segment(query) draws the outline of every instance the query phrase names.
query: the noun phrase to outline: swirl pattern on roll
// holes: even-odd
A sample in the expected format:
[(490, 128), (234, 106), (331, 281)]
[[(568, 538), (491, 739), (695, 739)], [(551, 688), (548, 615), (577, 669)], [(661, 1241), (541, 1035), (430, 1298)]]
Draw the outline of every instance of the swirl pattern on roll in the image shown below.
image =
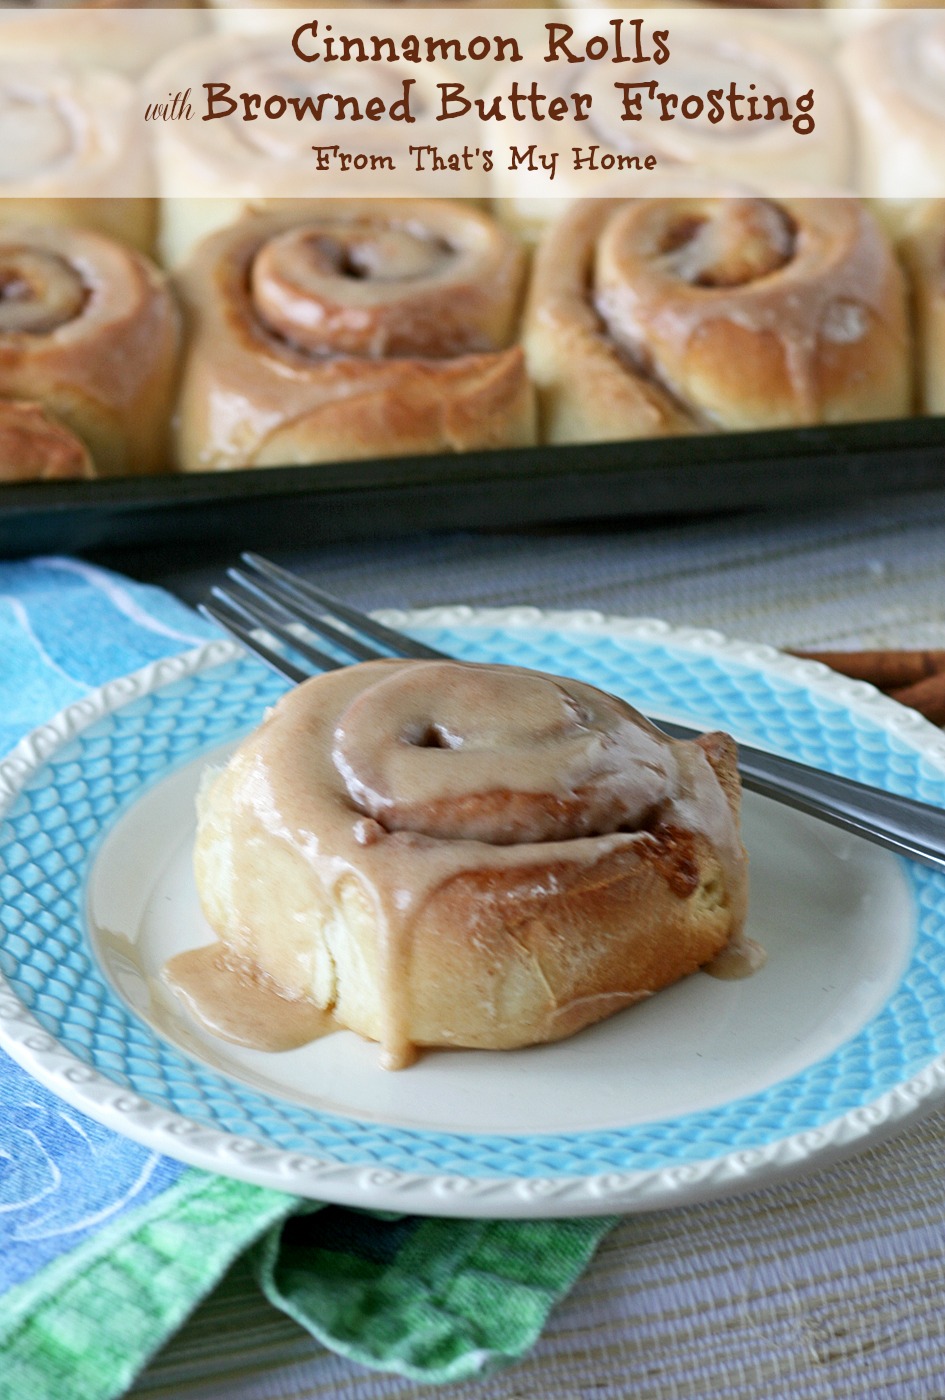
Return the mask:
[(211, 785), (203, 800), (196, 856), (198, 886), (209, 919), (233, 961), (256, 968), (291, 997), (309, 997), (345, 1025), (381, 1042), (391, 1065), (407, 1063), (412, 1045), (461, 1045), (503, 1048), (561, 1038), (708, 962), (740, 929), (745, 914), (746, 866), (738, 831), (738, 781), (732, 742), (716, 734), (685, 745), (668, 740), (626, 704), (580, 682), (519, 669), (450, 662), (368, 662), (315, 678), (287, 695)]
[(500, 845), (573, 839), (640, 828), (670, 793), (665, 762), (665, 742), (609, 697), (589, 687), (515, 670), (479, 669), (444, 662), (419, 668), (398, 668), (359, 695), (339, 719), (332, 756), (353, 802), (388, 831), (418, 831), (438, 839), (482, 841)]
[(179, 338), (179, 314), (163, 277), (142, 255), (87, 230), (49, 227), (0, 229), (0, 398), (41, 405), (47, 416), (77, 438), (91, 459), (95, 475), (143, 474), (168, 469), (168, 426), (173, 396)]
[(548, 233), (538, 253), (525, 335), (531, 370), (542, 396), (546, 435), (553, 441), (655, 436), (671, 433), (789, 426), (903, 416), (911, 407), (911, 352), (903, 277), (884, 235), (864, 207), (854, 200), (732, 198), (586, 202), (578, 206)]
[(483, 214), (446, 201), (326, 201), (322, 206), (252, 215), (204, 241), (177, 281), (190, 313), (191, 343), (183, 381), (180, 417), (180, 459), (185, 470), (208, 470), (525, 444), (534, 438), (534, 405), (520, 347), (515, 346), (525, 262), (517, 243)]

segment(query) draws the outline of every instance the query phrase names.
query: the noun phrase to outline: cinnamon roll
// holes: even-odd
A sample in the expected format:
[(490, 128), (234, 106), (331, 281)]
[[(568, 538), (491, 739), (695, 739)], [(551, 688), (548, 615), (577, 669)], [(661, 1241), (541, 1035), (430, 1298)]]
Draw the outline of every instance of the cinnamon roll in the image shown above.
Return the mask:
[(315, 210), (260, 213), (205, 239), (177, 279), (190, 319), (190, 340), (179, 405), (179, 460), (184, 471), (215, 470), (526, 444), (534, 439), (534, 404), (521, 349), (514, 344), (524, 268), (522, 251), (487, 216), (446, 201), (327, 201)]
[(910, 350), (903, 276), (883, 235), (867, 211), (855, 200), (647, 200), (583, 202), (550, 231), (538, 251), (524, 337), (530, 368), (541, 395), (545, 434), (552, 441), (600, 440), (702, 431), (777, 427), (902, 416), (912, 407)]
[(32, 229), (0, 228), (0, 398), (41, 404), (49, 417), (79, 439), (91, 457), (96, 475), (143, 474), (167, 469), (167, 436), (178, 346), (178, 312), (163, 278), (143, 256), (88, 230), (45, 227)]
[(52, 223), (92, 228), (147, 252), (153, 244), (156, 218), (148, 154), (143, 125), (134, 110), (134, 89), (124, 77), (106, 71), (80, 71), (54, 62), (15, 62), (0, 61), (0, 225)]
[(286, 1016), (300, 1002), (331, 1010), (337, 1023), (381, 1044), (388, 1067), (406, 1065), (418, 1045), (506, 1049), (560, 1039), (655, 992), (714, 958), (741, 929), (746, 909), (746, 860), (738, 829), (739, 789), (733, 741), (717, 733), (687, 744), (671, 741), (624, 703), (587, 685), (516, 667), (395, 660), (365, 663), (314, 678), (286, 695), (223, 770), (211, 778), (201, 800), (194, 866), (204, 910), (220, 941), (217, 964), (278, 990)]

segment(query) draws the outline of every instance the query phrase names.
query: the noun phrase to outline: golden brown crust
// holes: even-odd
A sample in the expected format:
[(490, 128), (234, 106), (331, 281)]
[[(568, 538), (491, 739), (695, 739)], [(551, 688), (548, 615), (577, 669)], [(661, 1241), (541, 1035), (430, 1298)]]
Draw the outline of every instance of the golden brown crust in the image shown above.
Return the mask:
[(0, 402), (0, 482), (89, 478), (94, 475), (93, 464), (86, 448), (75, 435), (49, 417), (40, 405), (21, 401)]
[(514, 240), (477, 211), (445, 201), (326, 202), (319, 213), (308, 200), (303, 210), (260, 212), (203, 241), (178, 279), (190, 320), (190, 345), (180, 400), (179, 457), (183, 470), (211, 470), (525, 444), (534, 440), (534, 404), (521, 353), (513, 344), (524, 263)]
[[(737, 832), (740, 791), (733, 741), (721, 734), (678, 746), (642, 722), (629, 707), (586, 686), (512, 668), (393, 662), (366, 664), (315, 679), (287, 696), (203, 793), (195, 859), (198, 888), (210, 924), (235, 957), (255, 966), (292, 996), (308, 996), (347, 1026), (380, 1043), (402, 1064), (410, 1044), (507, 1048), (559, 1039), (685, 976), (717, 955), (743, 927), (747, 895), (746, 857)], [(549, 806), (583, 789), (589, 806), (576, 820)], [(428, 707), (449, 730), (444, 746), (416, 720)], [(468, 729), (461, 724), (462, 709), (481, 683), (487, 687)], [(389, 728), (389, 747), (373, 743), (378, 726)], [(480, 790), (482, 812), (468, 799)]]
[(903, 280), (889, 245), (868, 212), (854, 200), (771, 200), (731, 198), (587, 202), (577, 206), (549, 232), (538, 252), (524, 337), (531, 370), (540, 390), (546, 435), (553, 441), (655, 436), (696, 431), (786, 426), (905, 415), (911, 408), (910, 352)]
[(179, 325), (177, 310), (161, 274), (142, 256), (90, 231), (56, 227), (26, 228), (0, 228), (0, 350), (0, 396), (41, 403), (88, 447), (98, 475), (144, 474), (168, 469), (167, 433), (175, 375)]
[[(714, 958), (733, 938), (732, 889), (725, 890), (718, 861), (706, 840), (678, 830), (658, 829), (638, 842), (633, 852), (612, 852), (588, 868), (560, 862), (497, 877), (495, 872), (472, 872), (458, 877), (434, 896), (418, 925), (414, 940), (412, 1023), (414, 1042), (420, 1045), (458, 1044), (488, 1048), (510, 1048), (560, 1039), (672, 984)], [(535, 892), (539, 883), (554, 894)]]

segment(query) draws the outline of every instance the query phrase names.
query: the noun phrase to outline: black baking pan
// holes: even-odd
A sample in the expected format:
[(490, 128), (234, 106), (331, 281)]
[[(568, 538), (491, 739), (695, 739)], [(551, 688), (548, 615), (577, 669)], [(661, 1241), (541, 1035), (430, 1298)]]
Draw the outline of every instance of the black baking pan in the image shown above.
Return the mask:
[(796, 508), (945, 485), (945, 417), (886, 422), (640, 441), (546, 447), (161, 477), (8, 485), (0, 487), (0, 557), (13, 558), (39, 553), (178, 544), (293, 546), (434, 529), (499, 528), (583, 520), (708, 515), (747, 510)]

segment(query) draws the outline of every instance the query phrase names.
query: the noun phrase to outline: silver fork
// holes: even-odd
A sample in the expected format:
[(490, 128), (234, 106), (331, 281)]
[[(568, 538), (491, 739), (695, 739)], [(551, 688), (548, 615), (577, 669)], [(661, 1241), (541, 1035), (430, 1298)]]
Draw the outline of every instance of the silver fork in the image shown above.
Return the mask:
[[(254, 553), (241, 555), (245, 569), (229, 569), (230, 588), (213, 588), (210, 601), (199, 610), (290, 682), (301, 683), (313, 673), (297, 664), (278, 649), (285, 646), (318, 671), (330, 670), (359, 661), (388, 657), (445, 660), (448, 655), (383, 625), (313, 585)], [(744, 787), (872, 841), (895, 852), (945, 871), (945, 811), (922, 802), (890, 793), (740, 743), (739, 766)], [(657, 725), (672, 738), (691, 738), (700, 731), (660, 720)], [(312, 636), (329, 645), (330, 651), (312, 641)]]

